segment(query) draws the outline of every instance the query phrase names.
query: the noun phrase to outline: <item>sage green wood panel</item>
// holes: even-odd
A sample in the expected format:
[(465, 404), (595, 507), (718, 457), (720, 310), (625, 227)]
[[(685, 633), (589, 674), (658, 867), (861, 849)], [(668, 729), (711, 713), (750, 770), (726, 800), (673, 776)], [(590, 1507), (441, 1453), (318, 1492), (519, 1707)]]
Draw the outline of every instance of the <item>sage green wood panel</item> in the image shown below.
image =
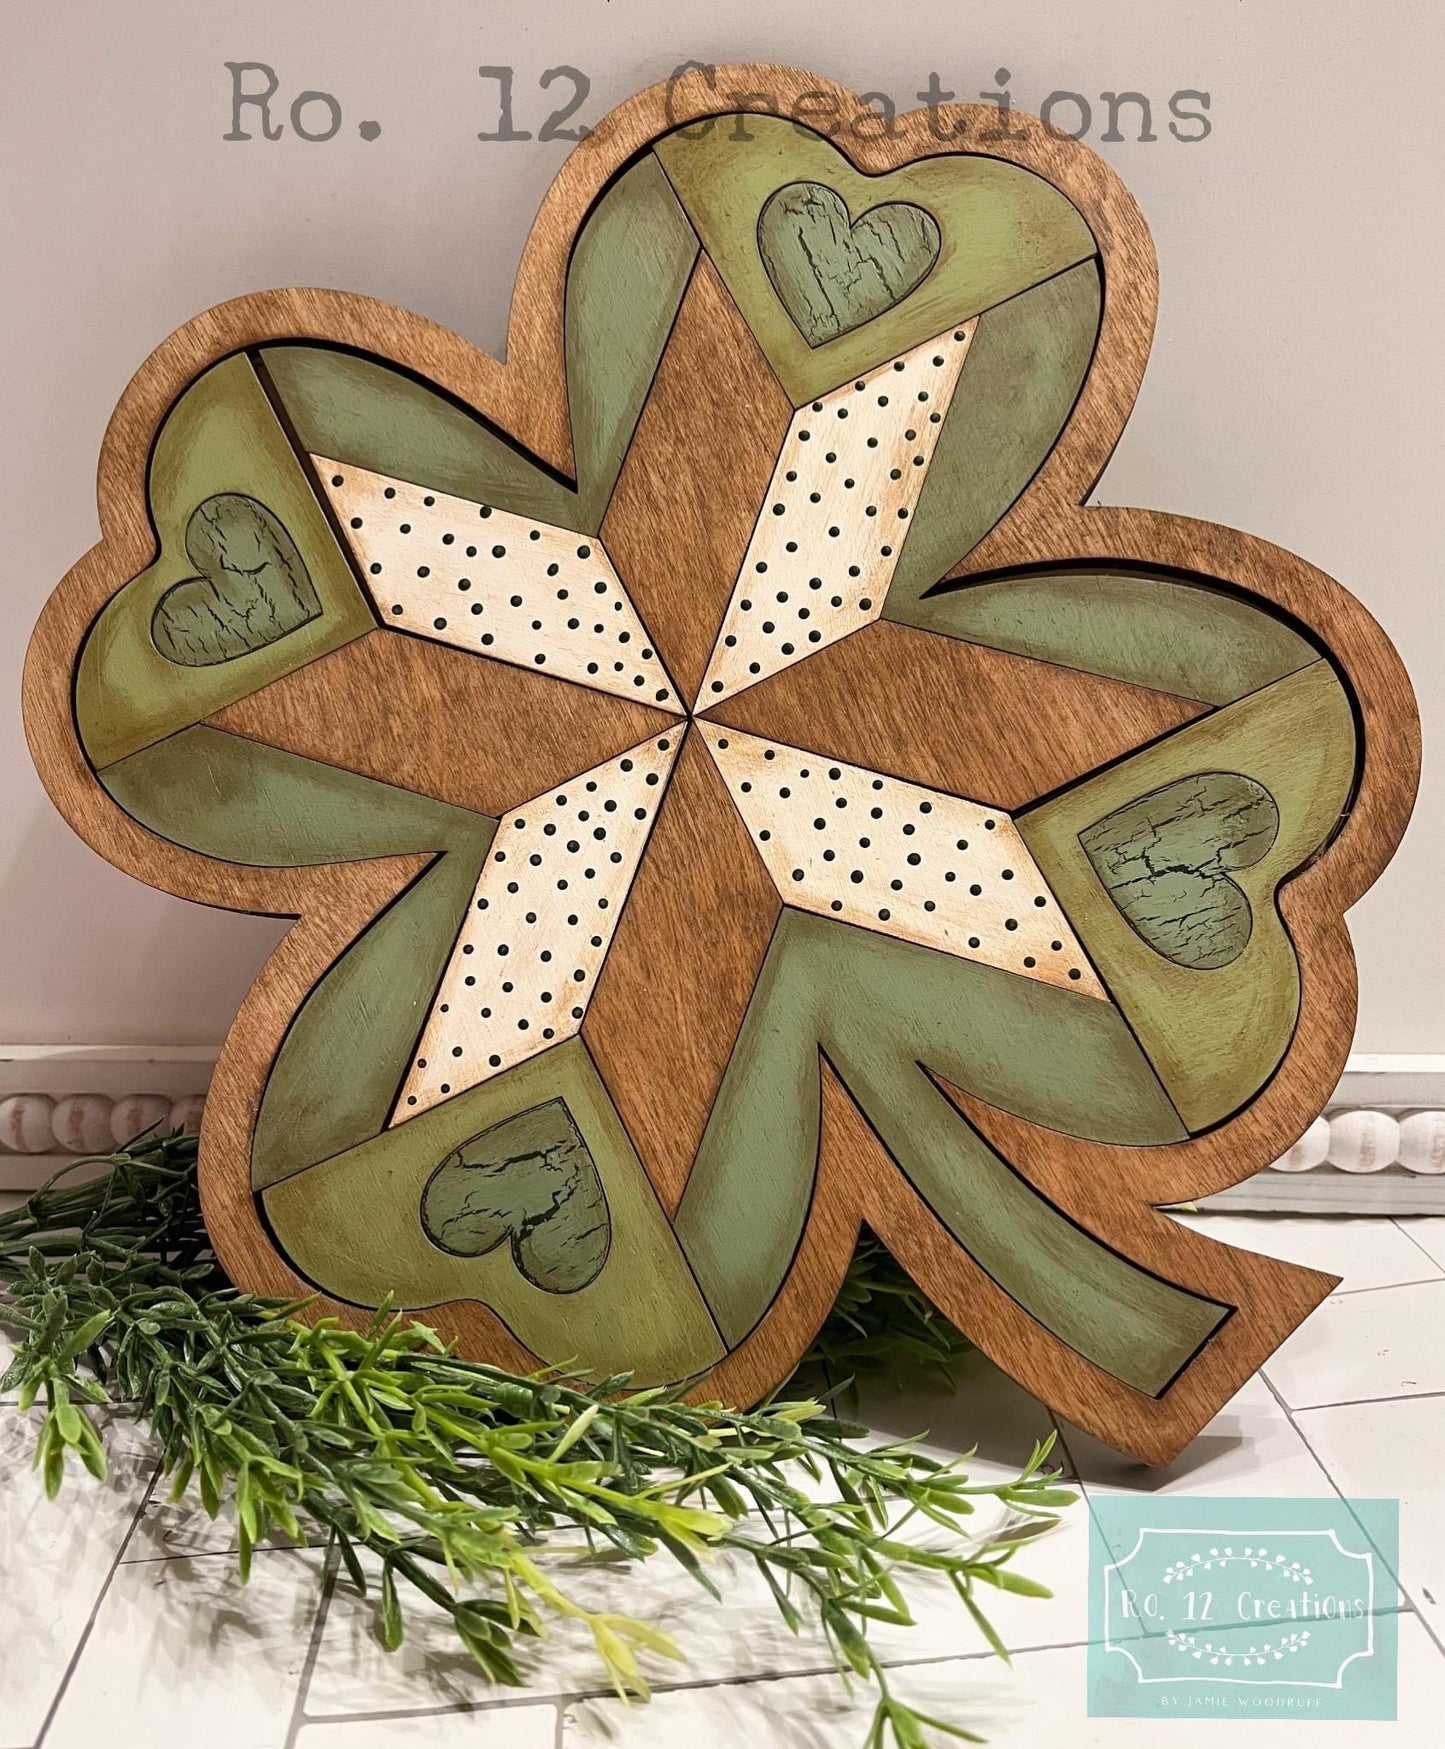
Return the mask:
[[(1080, 214), (1065, 197), (1039, 176), (1000, 160), (963, 154), (940, 155), (874, 178), (858, 172), (828, 141), (781, 118), (752, 115), (719, 119), (698, 139), (676, 131), (654, 148), (706, 250), (796, 407), (1095, 254), (1094, 241)], [(758, 223), (766, 202), (781, 188), (799, 181), (821, 185), (841, 196), (854, 222), (883, 203), (905, 202), (929, 214), (941, 232), (937, 261), (915, 290), (877, 316), (815, 347), (801, 333), (773, 287), (759, 247)], [(739, 119), (748, 139), (737, 139), (733, 120)]]
[(884, 605), (884, 615), (932, 630), (950, 630), (937, 604), (952, 597), (922, 599), (1002, 518), (1046, 459), (1070, 415), (1093, 354), (1101, 317), (1101, 286), (1096, 262), (1087, 261), (983, 314), (967, 356)]
[(673, 324), (698, 252), (697, 239), (656, 160), (648, 153), (608, 189), (589, 218), (577, 242), (568, 271), (564, 326), (570, 415), (581, 504), (579, 528), (597, 531)]
[[(249, 361), (239, 354), (216, 365), (191, 385), (168, 414), (157, 439), (148, 476), (148, 499), (159, 540), (159, 557), (107, 604), (87, 637), (77, 668), (75, 707), (79, 736), (93, 765), (102, 768), (205, 717), (372, 629), (376, 622)], [(158, 611), (177, 602), (173, 591), (197, 578), (198, 561), (186, 550), (197, 510), (223, 495), (240, 495), (262, 508), (282, 529), (303, 564), (320, 610), (263, 644), (211, 665), (193, 666), (162, 653), (152, 630)]]
[[(294, 1266), (324, 1291), (356, 1304), (374, 1307), (391, 1294), (398, 1306), (414, 1311), (449, 1300), (476, 1300), (491, 1308), (529, 1349), (551, 1364), (570, 1364), (598, 1376), (630, 1368), (637, 1385), (674, 1382), (704, 1371), (722, 1357), (724, 1347), (674, 1235), (581, 1040), (571, 1040), (264, 1192), (263, 1202), (273, 1233)], [(454, 1255), (431, 1242), (422, 1225), (421, 1206), (428, 1182), (440, 1164), (471, 1139), (547, 1101), (561, 1098), (599, 1174), (612, 1228), (606, 1263), (590, 1282), (564, 1295), (538, 1287), (517, 1269), (508, 1245), (474, 1258)]]
[(295, 867), (476, 844), (492, 836), (494, 820), (351, 772), (199, 724), (111, 766), (99, 775), (108, 792), (127, 813), (157, 834), (194, 851), (239, 864), (263, 867)]
[(1182, 1140), (1184, 1128), (1117, 1010), (1105, 1003), (836, 922), (787, 911), (783, 915), (676, 1219), (679, 1236), (729, 1343), (737, 1343), (766, 1311), (795, 1253), (812, 1195), (818, 1144), (820, 1043), (913, 1184), (979, 1263), (1054, 1334), (1140, 1388), (1158, 1390), (1217, 1322), (1219, 1308), (1156, 1280), (1076, 1228), (1003, 1163), (932, 1085), (920, 1064), (994, 1105), (1066, 1133), (1136, 1145)]
[(964, 586), (926, 598), (893, 617), (968, 641), (1222, 706), (1318, 660), (1319, 651), (1270, 610), (1207, 584), (1144, 575), (1073, 572), (1026, 576)]
[(310, 452), (558, 526), (580, 527), (577, 496), (571, 486), (523, 452), (478, 416), (391, 365), (359, 353), (315, 345), (287, 344), (265, 347), (259, 357), (302, 447)]
[(1190, 969), (1214, 969), (1233, 963), (1246, 948), (1254, 924), (1250, 902), (1232, 876), (1262, 860), (1278, 835), (1279, 813), (1271, 795), (1257, 783), (1229, 772), (1210, 772), (1178, 780), (1128, 804), (1084, 830), (1078, 837), (1099, 879), (1136, 932), (1160, 955)]
[(288, 1029), (263, 1092), (252, 1148), (252, 1184), (257, 1190), (374, 1136), (385, 1127), (425, 1022), (492, 837), (492, 822), (466, 815), (460, 822), (442, 816), (436, 829), (455, 845), (422, 873), (337, 960), (303, 1001)]
[(699, 251), (697, 241), (656, 161), (649, 154), (626, 172), (602, 196), (580, 233), (568, 272), (565, 308), (566, 369), (578, 488), (557, 476), (477, 415), (390, 365), (354, 352), (310, 345), (275, 345), (259, 355), (304, 449), (564, 528), (596, 533)]
[[(1353, 785), (1357, 751), (1350, 701), (1330, 664), (1319, 661), (1211, 714), (1016, 818), (1024, 839), (1191, 1132), (1216, 1124), (1245, 1104), (1270, 1077), (1288, 1046), (1299, 1013), (1299, 963), (1273, 900), (1278, 886), (1322, 847), (1341, 818)], [(1107, 816), (1179, 779), (1217, 770), (1246, 776), (1266, 790), (1279, 810), (1280, 828), (1267, 855), (1230, 875), (1251, 906), (1252, 929), (1245, 949), (1227, 966), (1196, 970), (1170, 962), (1147, 944), (1113, 903), (1079, 838)]]
[(770, 281), (793, 322), (814, 348), (886, 311), (911, 293), (936, 264), (941, 240), (936, 220), (922, 209), (899, 201), (878, 206), (853, 221), (841, 196), (825, 185), (799, 181), (776, 191), (765, 203), (758, 224), (758, 244)]
[(108, 767), (100, 778), (119, 806), (149, 829), (191, 850), (248, 866), (295, 866), (430, 851), (444, 853), (347, 949), (303, 1002), (286, 1035), (264, 1092), (253, 1149), (253, 1177), (264, 1184), (373, 1135), (384, 1125), (493, 835), (494, 819), (200, 724)]

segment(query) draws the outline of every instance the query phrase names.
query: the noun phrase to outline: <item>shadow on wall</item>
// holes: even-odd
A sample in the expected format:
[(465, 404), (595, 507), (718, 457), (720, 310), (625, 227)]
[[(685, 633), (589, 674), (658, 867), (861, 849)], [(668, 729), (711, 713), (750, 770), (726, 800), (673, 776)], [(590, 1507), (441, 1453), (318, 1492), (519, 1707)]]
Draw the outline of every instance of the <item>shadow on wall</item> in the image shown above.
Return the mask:
[[(21, 833), (11, 841), (0, 884), (0, 917), (5, 918), (5, 973), (0, 991), (0, 1038), (9, 1043), (217, 1044), (224, 1037), (250, 985), (288, 927), (284, 921), (216, 910), (153, 891), (113, 869), (77, 838), (43, 794), (37, 794)], [(86, 1016), (84, 1038), (77, 1038), (74, 1016)]]

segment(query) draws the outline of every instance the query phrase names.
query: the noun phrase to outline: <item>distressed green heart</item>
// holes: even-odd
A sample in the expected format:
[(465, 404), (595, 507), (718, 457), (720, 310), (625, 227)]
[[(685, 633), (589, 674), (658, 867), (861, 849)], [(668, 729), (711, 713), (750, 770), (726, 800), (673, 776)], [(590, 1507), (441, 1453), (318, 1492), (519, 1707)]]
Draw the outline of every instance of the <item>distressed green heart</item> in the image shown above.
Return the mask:
[(267, 507), (249, 496), (225, 492), (205, 499), (190, 516), (185, 537), (186, 554), (198, 574), (174, 585), (161, 596), (152, 615), (152, 638), (159, 652), (171, 662), (190, 667), (206, 667), (230, 661), (275, 643), (321, 615), (321, 603), (305, 563), (286, 528)]
[(1078, 837), (1098, 876), (1135, 932), (1163, 957), (1189, 969), (1217, 969), (1238, 960), (1250, 940), (1253, 924), (1250, 900), (1227, 872), (1251, 867), (1267, 854), (1279, 832), (1280, 814), (1273, 797), (1259, 783), (1235, 773), (1209, 772), (1178, 780), (1111, 813), (1081, 832)]
[(763, 206), (758, 223), (758, 246), (767, 273), (790, 318), (811, 347), (820, 346), (876, 317), (909, 295), (929, 274), (938, 258), (941, 241), (938, 223), (922, 208), (904, 201), (878, 205), (852, 221), (846, 203), (836, 191), (821, 183), (800, 180), (777, 190)]
[(601, 1271), (610, 1247), (611, 1228), (605, 1195), (594, 1160), (565, 1103), (560, 1097), (527, 1109), (458, 1145), (433, 1173), (422, 1195), (421, 1222), (431, 1241), (452, 1254), (475, 1257), (489, 1253), (509, 1237), (516, 1267), (531, 1283), (550, 1293), (572, 1293), (588, 1285)]

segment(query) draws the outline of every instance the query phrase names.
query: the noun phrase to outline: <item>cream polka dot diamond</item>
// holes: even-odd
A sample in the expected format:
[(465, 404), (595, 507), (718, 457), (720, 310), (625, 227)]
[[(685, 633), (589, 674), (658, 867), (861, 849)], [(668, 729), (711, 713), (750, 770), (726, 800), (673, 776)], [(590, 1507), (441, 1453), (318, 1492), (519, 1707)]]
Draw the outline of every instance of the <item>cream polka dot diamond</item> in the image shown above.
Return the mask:
[(976, 320), (912, 349), (795, 413), (759, 514), (698, 699), (703, 710), (878, 618), (977, 324)]
[(638, 614), (598, 539), (316, 455), (312, 460), (383, 624), (657, 707), (680, 710), (681, 705)]
[(1101, 999), (1107, 996), (1008, 813), (710, 723), (703, 723), (704, 739), (781, 898), (796, 907)]
[(647, 742), (502, 816), (391, 1121), (399, 1123), (578, 1033), (658, 810), (680, 740), (667, 734)]

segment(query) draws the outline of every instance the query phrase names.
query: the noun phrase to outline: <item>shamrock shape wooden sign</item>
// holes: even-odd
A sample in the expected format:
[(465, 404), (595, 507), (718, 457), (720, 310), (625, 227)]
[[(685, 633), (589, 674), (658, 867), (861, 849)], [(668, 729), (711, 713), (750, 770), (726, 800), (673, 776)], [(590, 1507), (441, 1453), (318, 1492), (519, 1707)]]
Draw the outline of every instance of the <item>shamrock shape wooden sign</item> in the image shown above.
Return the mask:
[[(237, 1283), (362, 1325), (389, 1295), (475, 1356), (516, 1368), (556, 1365), (750, 1403), (786, 1378), (828, 1312), (864, 1223), (979, 1347), (1065, 1416), (1142, 1459), (1168, 1461), (1333, 1285), (1328, 1276), (1216, 1244), (1159, 1211), (1235, 1182), (1283, 1152), (1329, 1097), (1351, 1040), (1355, 977), (1342, 915), (1382, 868), (1406, 824), (1419, 762), (1414, 702), (1397, 654), (1357, 602), (1306, 562), (1242, 533), (1156, 512), (1084, 506), (1129, 413), (1148, 353), (1157, 290), (1149, 236), (1126, 190), (1092, 152), (1024, 118), (1001, 140), (991, 108), (881, 119), (816, 77), (756, 66), (690, 75), (624, 103), (570, 157), (545, 200), (520, 266), (504, 365), (421, 318), (358, 296), (298, 289), (243, 297), (200, 316), (157, 349), (124, 394), (100, 457), (101, 542), (57, 588), (32, 641), (24, 702), (35, 758), (57, 805), (97, 850), (151, 884), (199, 901), (297, 919), (241, 1009), (217, 1067), (201, 1137), (201, 1194), (217, 1252)], [(822, 91), (847, 126), (789, 119)]]

